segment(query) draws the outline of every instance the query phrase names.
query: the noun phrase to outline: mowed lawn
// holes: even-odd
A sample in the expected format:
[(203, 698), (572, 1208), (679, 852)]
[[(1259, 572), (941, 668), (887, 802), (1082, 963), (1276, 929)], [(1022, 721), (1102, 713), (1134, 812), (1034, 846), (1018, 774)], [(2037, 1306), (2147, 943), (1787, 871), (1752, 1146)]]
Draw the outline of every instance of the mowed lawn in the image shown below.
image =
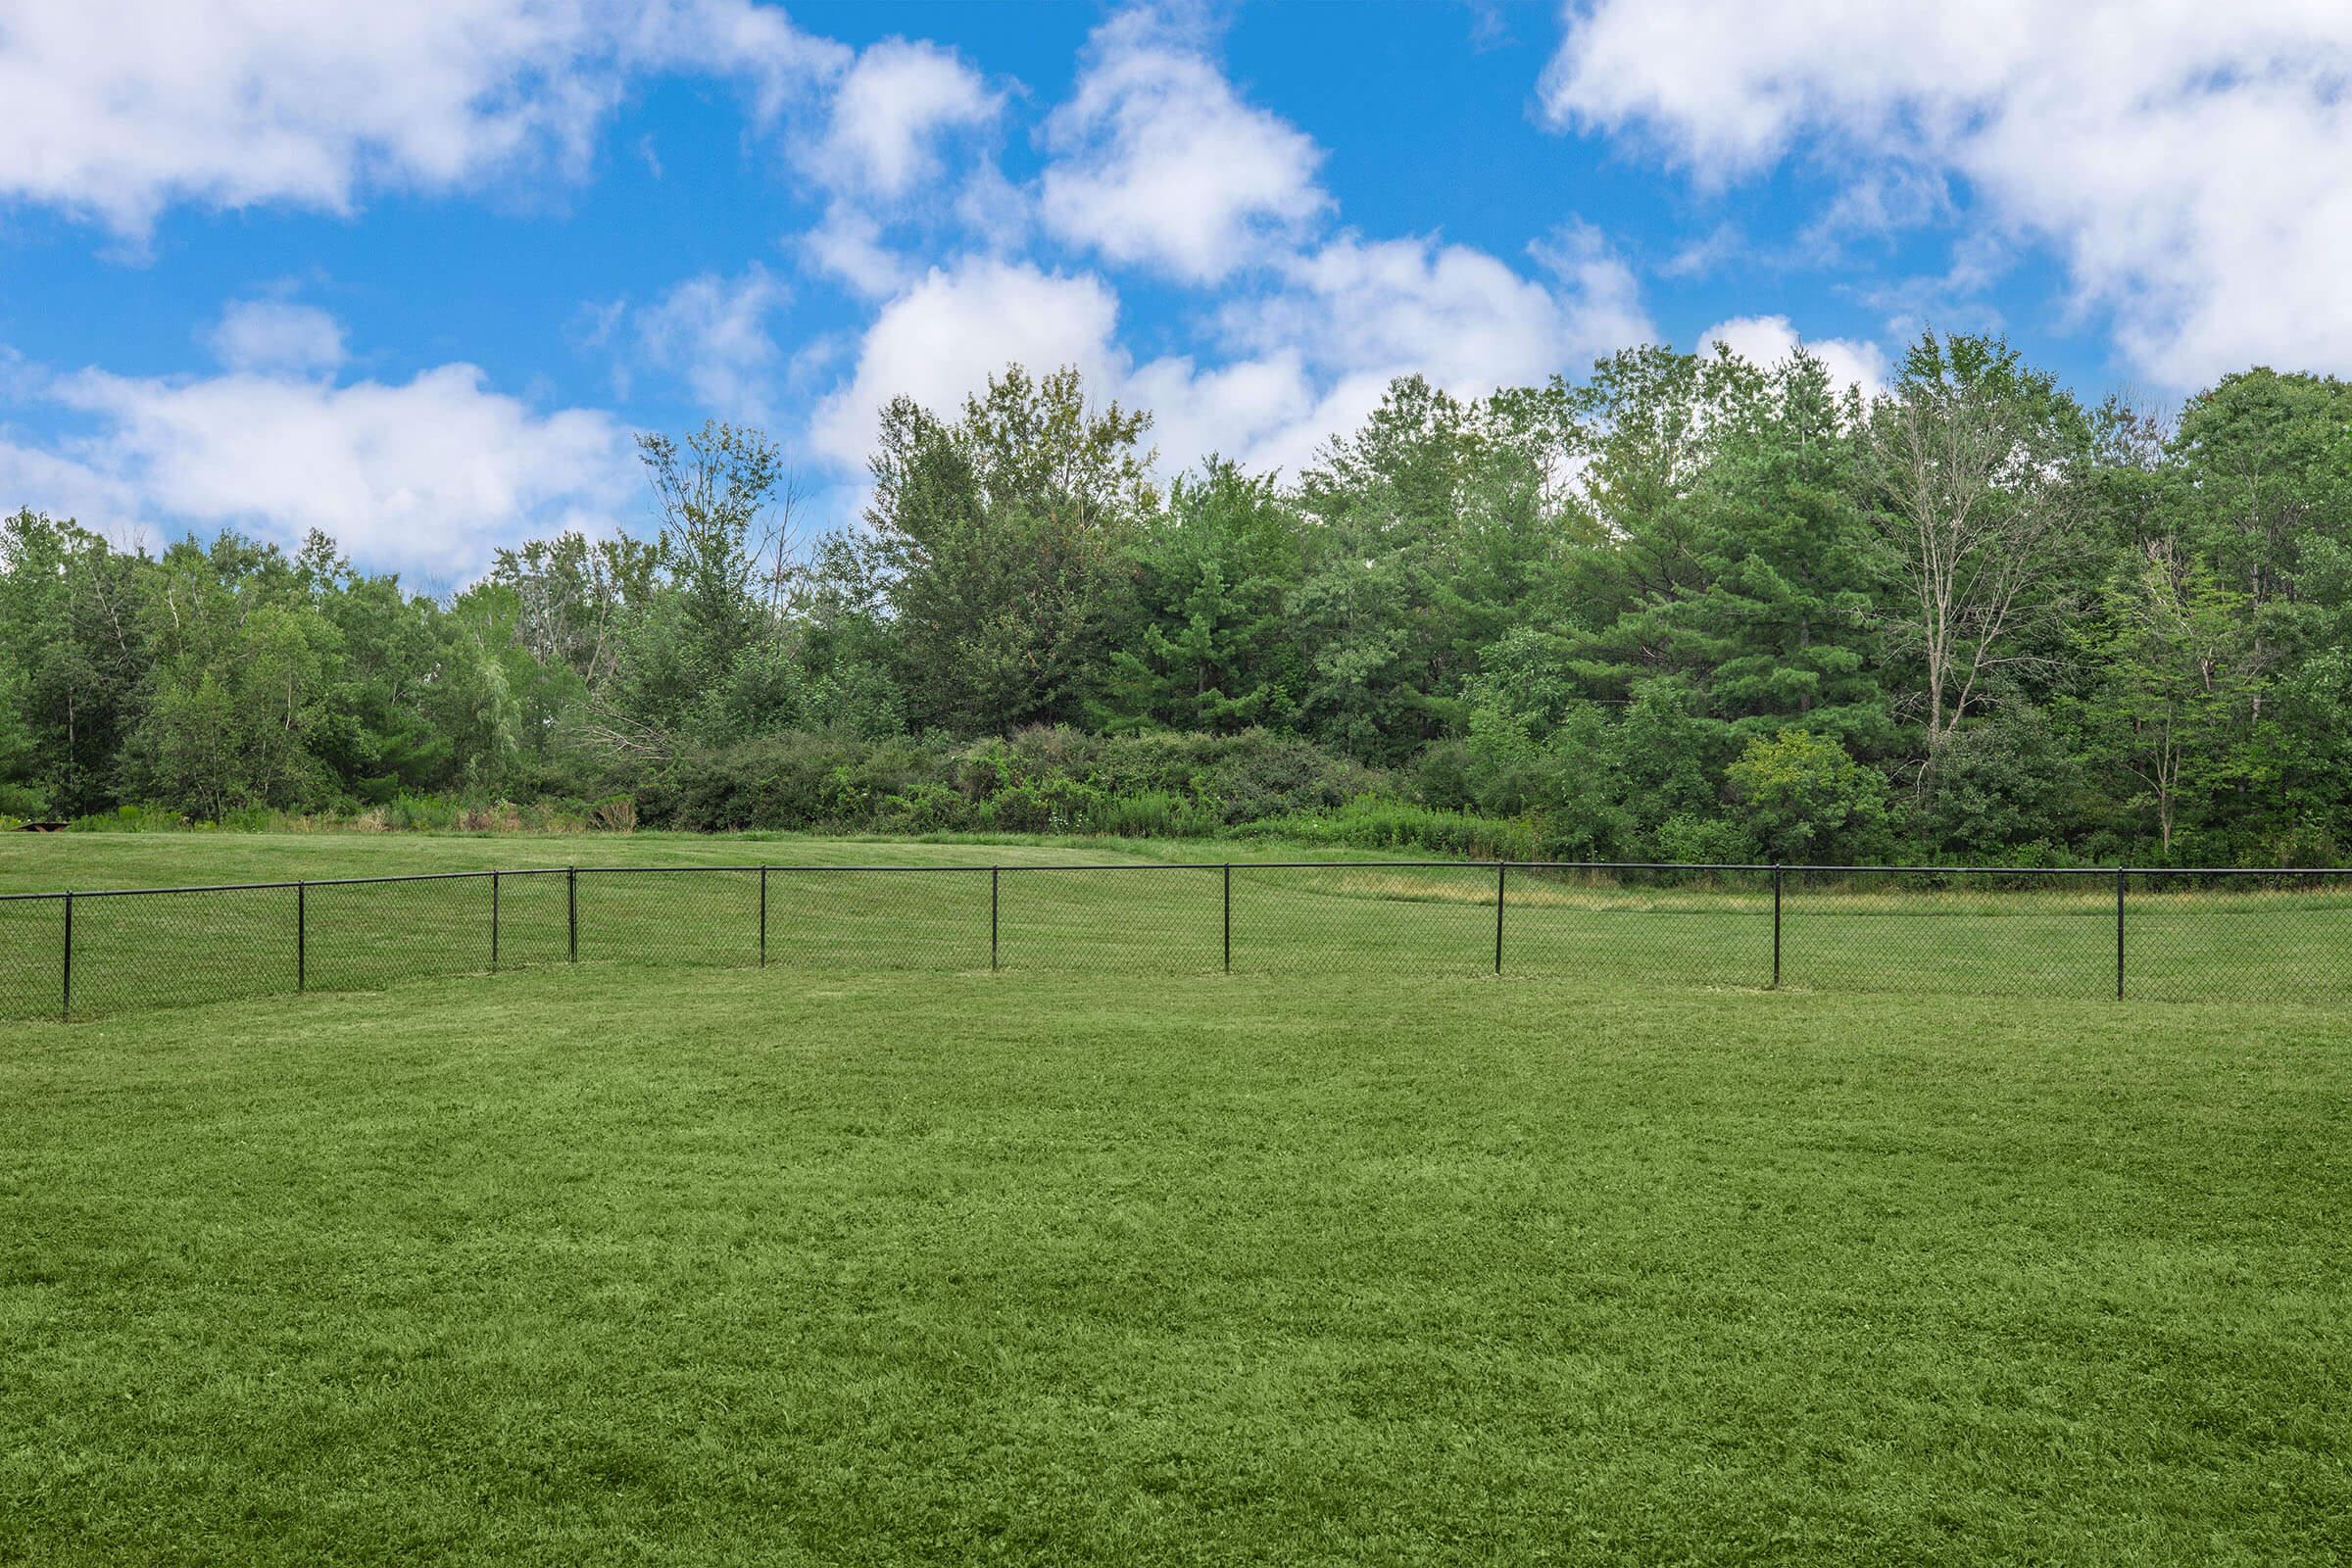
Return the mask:
[[(1494, 972), (1616, 988), (1767, 987), (1776, 977), (1775, 895), (1770, 872), (1596, 874), (1476, 865), (1253, 866), (1298, 856), (1280, 847), (1172, 843), (949, 844), (776, 838), (184, 834), (9, 836), (0, 841), (0, 894), (309, 879), (311, 887), (77, 899), (69, 976), (63, 900), (0, 900), (0, 1017), (82, 1016), (287, 991), (363, 989), (413, 979), (569, 961), (702, 965), (772, 964), (813, 973), (1062, 971), (1102, 976), (1360, 973), (1446, 981)], [(2113, 878), (2103, 873), (2034, 881), (1789, 875), (1779, 905), (1777, 977), (1788, 990), (2089, 1000), (2115, 997), (2119, 934)], [(2352, 884), (2338, 879), (2266, 883), (2171, 875), (2133, 878), (2124, 931), (2129, 1001), (2352, 1002)], [(507, 876), (336, 886), (344, 878), (493, 869)]]
[(0, 1559), (33, 1562), (1788, 1562), (2339, 1563), (2352, 1550), (2347, 1030), (2333, 1009), (1601, 988), (1554, 979), (804, 972), (586, 965), (0, 1030)]

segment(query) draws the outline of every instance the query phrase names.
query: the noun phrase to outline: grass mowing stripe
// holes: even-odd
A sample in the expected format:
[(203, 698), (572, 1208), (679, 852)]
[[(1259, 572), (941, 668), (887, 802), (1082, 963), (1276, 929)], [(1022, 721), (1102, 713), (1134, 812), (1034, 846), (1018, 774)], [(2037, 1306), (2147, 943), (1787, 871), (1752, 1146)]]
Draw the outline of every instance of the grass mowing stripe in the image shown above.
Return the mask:
[(584, 967), (0, 1031), (0, 1560), (584, 1562), (1251, 1561), (2336, 1562), (2351, 1548), (2346, 1109), (2342, 1022), (2321, 1009), (2184, 1006), (2119, 1017), (2110, 1004), (1685, 993), (1388, 976), (816, 975)]

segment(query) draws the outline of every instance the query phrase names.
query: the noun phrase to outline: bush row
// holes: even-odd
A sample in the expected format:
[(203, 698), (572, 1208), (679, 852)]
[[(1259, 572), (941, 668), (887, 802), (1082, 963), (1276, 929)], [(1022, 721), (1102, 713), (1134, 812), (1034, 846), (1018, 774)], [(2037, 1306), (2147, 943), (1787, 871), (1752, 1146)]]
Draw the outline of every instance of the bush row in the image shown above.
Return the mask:
[(873, 741), (823, 733), (776, 734), (675, 760), (641, 782), (633, 797), (645, 825), (707, 831), (754, 828), (836, 828), (892, 833), (996, 832), (1199, 837), (1273, 816), (1326, 810), (1386, 784), (1384, 776), (1294, 738), (1253, 730), (1228, 736), (1158, 734), (1101, 736), (1065, 728), (1040, 728), (961, 746), (900, 739)]
[[(1300, 739), (1256, 729), (1224, 736), (1172, 733), (1106, 735), (1043, 727), (973, 743), (804, 732), (774, 734), (677, 758), (634, 777), (613, 777), (600, 795), (514, 802), (409, 795), (340, 813), (297, 814), (255, 808), (228, 812), (219, 823), (196, 822), (170, 808), (128, 807), (73, 823), (78, 831), (285, 830), (574, 832), (654, 828), (694, 831), (807, 830), (916, 835), (965, 833), (1106, 835), (1162, 838), (1224, 837), (1462, 859), (1737, 862), (1810, 858), (1762, 798), (1735, 803), (1720, 815), (1676, 814), (1645, 830), (1608, 830), (1574, 813), (1533, 809), (1510, 817), (1428, 803), (1426, 784), (1337, 758)], [(2113, 862), (2123, 845), (2096, 856), (2039, 839), (1963, 858), (1971, 863), (2026, 867)], [(2239, 864), (2338, 864), (2336, 843), (2317, 840), (2261, 846)], [(1883, 843), (1817, 846), (1867, 863), (1902, 854), (1910, 835), (1892, 823)], [(2177, 845), (2176, 863), (2196, 863), (2213, 846)], [(1800, 800), (1799, 817), (1822, 808)], [(18, 823), (0, 812), (0, 830)]]

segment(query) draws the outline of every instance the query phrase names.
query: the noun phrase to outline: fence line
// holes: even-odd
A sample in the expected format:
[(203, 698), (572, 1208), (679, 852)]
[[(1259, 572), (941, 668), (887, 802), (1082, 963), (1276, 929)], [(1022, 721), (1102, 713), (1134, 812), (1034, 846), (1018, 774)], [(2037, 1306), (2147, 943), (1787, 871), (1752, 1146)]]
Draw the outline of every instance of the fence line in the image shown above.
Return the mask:
[(364, 987), (401, 978), (590, 959), (850, 969), (1074, 969), (1091, 972), (1493, 972), (1757, 988), (2352, 1002), (2352, 868), (1857, 866), (1719, 862), (1289, 860), (1082, 862), (1045, 864), (547, 866), (193, 886), (0, 894), (0, 1017), (77, 1016), (228, 997)]

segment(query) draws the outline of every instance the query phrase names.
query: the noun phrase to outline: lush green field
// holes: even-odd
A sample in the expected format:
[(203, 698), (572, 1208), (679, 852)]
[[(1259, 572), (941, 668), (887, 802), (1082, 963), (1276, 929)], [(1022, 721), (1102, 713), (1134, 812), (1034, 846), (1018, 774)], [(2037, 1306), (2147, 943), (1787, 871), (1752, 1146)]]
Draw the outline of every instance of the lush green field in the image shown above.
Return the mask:
[(584, 966), (0, 1030), (0, 1559), (32, 1562), (1789, 1562), (2339, 1563), (2352, 1548), (2352, 1241), (2347, 1032), (2332, 1010), (1600, 988), (1548, 980), (944, 973), (845, 975)]
[[(1188, 844), (970, 843), (602, 836), (156, 835), (12, 835), (0, 841), (0, 893), (579, 865), (576, 888), (560, 873), (406, 883), (292, 889), (76, 900), (73, 1003), (76, 1016), (284, 991), (368, 988), (406, 979), (567, 961), (759, 964), (764, 879), (766, 962), (808, 972), (1069, 970), (1104, 976), (1208, 974), (1235, 973), (1467, 977), (1494, 971), (1496, 874), (1492, 866), (1250, 867), (1269, 853)], [(2117, 927), (2112, 879), (2097, 875), (2026, 883), (1966, 877), (1943, 885), (1789, 876), (1781, 899), (1779, 978), (1787, 989), (2092, 999), (2115, 994)], [(1516, 871), (1501, 886), (1503, 973), (1613, 986), (1764, 988), (1774, 981), (1774, 901), (1768, 873), (1697, 878)], [(2293, 892), (2235, 881), (2135, 878), (2126, 923), (2128, 997), (2147, 1001), (2352, 1002), (2352, 888), (2315, 883)], [(0, 1016), (54, 1016), (65, 1004), (63, 902), (0, 902)], [(889, 872), (721, 869), (753, 864), (904, 866)], [(1230, 856), (1244, 864), (1227, 874), (1175, 862)], [(619, 864), (680, 867), (662, 875), (620, 875)]]

